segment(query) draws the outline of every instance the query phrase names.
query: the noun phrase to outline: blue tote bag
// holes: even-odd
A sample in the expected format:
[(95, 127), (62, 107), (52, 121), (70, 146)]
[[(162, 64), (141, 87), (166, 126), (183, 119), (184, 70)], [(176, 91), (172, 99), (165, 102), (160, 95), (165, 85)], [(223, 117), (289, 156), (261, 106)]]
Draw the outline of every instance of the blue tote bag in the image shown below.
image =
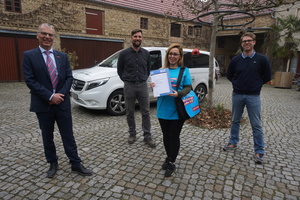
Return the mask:
[[(199, 101), (197, 96), (193, 90), (191, 90), (188, 94), (181, 98), (177, 97), (175, 98), (175, 102), (177, 107), (178, 115), (179, 119), (186, 120), (192, 117), (193, 117), (199, 113), (200, 113), (200, 108)], [(182, 67), (179, 74), (177, 84), (177, 90), (178, 90), (182, 77), (184, 69), (186, 68)]]

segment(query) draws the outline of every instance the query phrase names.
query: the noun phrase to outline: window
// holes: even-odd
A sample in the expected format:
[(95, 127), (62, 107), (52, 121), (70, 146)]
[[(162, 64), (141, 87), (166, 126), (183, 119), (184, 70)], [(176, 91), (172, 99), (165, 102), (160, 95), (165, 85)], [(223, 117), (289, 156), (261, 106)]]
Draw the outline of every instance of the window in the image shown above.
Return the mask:
[(181, 24), (177, 24), (173, 23), (171, 25), (171, 37), (180, 37), (181, 29)]
[(205, 54), (201, 54), (198, 56), (194, 56), (190, 53), (192, 52), (184, 52), (184, 66), (188, 66), (190, 68), (208, 68), (209, 66), (209, 56)]
[(117, 64), (119, 56), (119, 53), (117, 53), (107, 59), (98, 66), (103, 67), (117, 68)]
[(21, 12), (21, 0), (5, 0), (5, 10), (8, 11), (17, 12)]
[(103, 11), (88, 9), (86, 9), (86, 33), (90, 34), (101, 35), (103, 34), (103, 13), (104, 13)]
[(140, 28), (143, 29), (148, 29), (148, 18), (145, 18), (141, 17), (140, 20)]
[(151, 69), (152, 70), (156, 70), (162, 67), (162, 64), (161, 51), (151, 51), (150, 53)]
[(189, 36), (193, 36), (194, 28), (193, 26), (188, 26), (188, 34)]

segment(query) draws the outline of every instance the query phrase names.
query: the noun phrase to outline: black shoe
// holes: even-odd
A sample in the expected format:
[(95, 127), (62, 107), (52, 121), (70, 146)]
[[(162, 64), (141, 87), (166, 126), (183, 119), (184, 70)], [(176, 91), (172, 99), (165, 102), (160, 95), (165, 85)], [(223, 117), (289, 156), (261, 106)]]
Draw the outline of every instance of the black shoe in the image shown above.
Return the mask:
[(128, 139), (128, 143), (131, 144), (133, 144), (136, 140), (136, 135), (130, 135)]
[(165, 161), (162, 166), (163, 171), (164, 170), (167, 170), (169, 162), (170, 162), (170, 159), (167, 157), (165, 160)]
[(263, 162), (263, 154), (258, 154), (258, 153), (254, 155), (254, 160), (256, 164), (262, 164)]
[(167, 169), (165, 172), (165, 177), (169, 177), (173, 175), (176, 169), (176, 167), (174, 163), (171, 163), (169, 162)]
[(81, 175), (86, 176), (91, 176), (93, 173), (93, 171), (85, 168), (81, 163), (78, 167), (72, 167), (72, 172), (76, 172)]
[(47, 178), (53, 178), (55, 175), (58, 169), (58, 163), (50, 163), (50, 167), (47, 173)]
[(151, 137), (149, 138), (144, 138), (144, 141), (149, 147), (154, 148), (156, 147), (156, 145), (154, 141), (153, 141)]

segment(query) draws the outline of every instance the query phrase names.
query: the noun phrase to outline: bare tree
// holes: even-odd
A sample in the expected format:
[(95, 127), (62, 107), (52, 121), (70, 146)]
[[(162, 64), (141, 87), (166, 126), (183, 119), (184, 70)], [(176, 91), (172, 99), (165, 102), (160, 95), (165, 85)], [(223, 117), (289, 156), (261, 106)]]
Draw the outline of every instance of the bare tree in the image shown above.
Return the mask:
[[(236, 27), (240, 26), (241, 28), (246, 24), (253, 22), (256, 14), (264, 13), (272, 11), (272, 9), (281, 5), (288, 4), (294, 4), (297, 0), (232, 0), (173, 0), (173, 4), (179, 8), (176, 12), (178, 20), (185, 21), (191, 21), (203, 23), (211, 26), (212, 28), (211, 42), (210, 47), (209, 70), (209, 81), (208, 102), (208, 106), (211, 110), (213, 103), (213, 89), (214, 65), (215, 49), (217, 30), (226, 27)], [(244, 17), (248, 17), (247, 21), (245, 21), (245, 24), (239, 24), (232, 19), (239, 17)], [(195, 17), (187, 19), (190, 15)], [(249, 18), (249, 17), (254, 19), (249, 22)]]

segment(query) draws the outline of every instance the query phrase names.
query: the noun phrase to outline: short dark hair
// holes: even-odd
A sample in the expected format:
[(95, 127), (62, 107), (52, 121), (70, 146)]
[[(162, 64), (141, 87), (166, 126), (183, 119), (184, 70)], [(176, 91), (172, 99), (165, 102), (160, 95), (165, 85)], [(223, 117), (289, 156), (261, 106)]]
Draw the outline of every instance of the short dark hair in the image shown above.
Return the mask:
[(140, 32), (142, 33), (142, 30), (140, 29), (134, 29), (133, 31), (132, 29), (131, 36), (132, 36), (137, 33)]

